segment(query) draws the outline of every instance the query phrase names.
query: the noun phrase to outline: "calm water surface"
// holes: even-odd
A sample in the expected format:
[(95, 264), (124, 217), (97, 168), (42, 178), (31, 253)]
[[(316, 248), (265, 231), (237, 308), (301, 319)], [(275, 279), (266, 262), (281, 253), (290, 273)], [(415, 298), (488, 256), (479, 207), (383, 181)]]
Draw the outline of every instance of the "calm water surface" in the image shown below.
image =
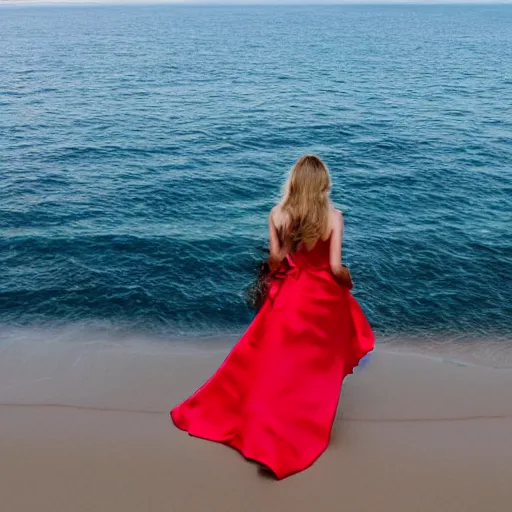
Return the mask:
[(84, 326), (119, 332), (139, 332), (168, 338), (199, 333), (241, 332), (252, 318), (242, 296), (266, 240), (266, 214), (279, 195), (280, 182), (297, 157), (306, 152), (318, 153), (330, 167), (335, 185), (332, 199), (345, 213), (344, 259), (354, 275), (354, 293), (379, 337), (428, 340), (482, 337), (509, 343), (512, 334), (512, 6), (438, 6), (192, 7), (160, 6), (2, 7), (0, 18), (0, 334), (19, 328)]

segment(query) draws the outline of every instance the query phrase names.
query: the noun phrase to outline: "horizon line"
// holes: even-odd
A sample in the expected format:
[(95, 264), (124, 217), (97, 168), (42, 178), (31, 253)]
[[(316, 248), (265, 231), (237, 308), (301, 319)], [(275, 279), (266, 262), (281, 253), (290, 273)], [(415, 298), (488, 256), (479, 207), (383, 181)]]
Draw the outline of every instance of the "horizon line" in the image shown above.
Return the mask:
[(480, 5), (484, 6), (499, 5), (512, 5), (512, 0), (421, 0), (417, 1), (413, 0), (321, 0), (317, 1), (311, 0), (221, 0), (208, 1), (202, 0), (78, 0), (0, 0), (0, 5), (37, 5), (41, 6), (62, 5), (88, 6), (93, 5), (125, 5), (138, 6), (163, 5), (186, 6), (259, 6), (323, 6), (346, 5), (363, 5), (372, 6), (420, 5), (429, 6), (456, 5), (460, 6), (469, 5)]
[(241, 0), (205, 2), (201, 0), (69, 0), (0, 0), (0, 8), (59, 7), (106, 7), (110, 6), (143, 7), (159, 6), (178, 7), (265, 7), (269, 8), (274, 7), (354, 7), (358, 6), (375, 7), (433, 7), (437, 6), (456, 7), (485, 7), (512, 6), (512, 0), (418, 0), (348, 0), (336, 1), (322, 0), (318, 1), (310, 0), (272, 1), (264, 2), (256, 0), (240, 1)]

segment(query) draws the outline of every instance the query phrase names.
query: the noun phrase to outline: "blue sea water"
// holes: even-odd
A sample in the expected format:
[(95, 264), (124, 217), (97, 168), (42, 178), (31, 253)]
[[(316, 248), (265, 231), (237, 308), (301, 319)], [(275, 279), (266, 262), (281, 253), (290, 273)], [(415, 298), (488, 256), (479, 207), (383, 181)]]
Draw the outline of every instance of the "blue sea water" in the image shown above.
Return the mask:
[(281, 182), (294, 161), (303, 153), (317, 153), (329, 166), (334, 181), (333, 199), (346, 215), (342, 257), (353, 273), (354, 293), (378, 336), (417, 337), (426, 340), (442, 336), (512, 338), (512, 6), (214, 6), (162, 6), (0, 7), (0, 324), (3, 329), (81, 324), (168, 337), (199, 332), (241, 332), (253, 317), (242, 296), (267, 240), (267, 213), (279, 196)]

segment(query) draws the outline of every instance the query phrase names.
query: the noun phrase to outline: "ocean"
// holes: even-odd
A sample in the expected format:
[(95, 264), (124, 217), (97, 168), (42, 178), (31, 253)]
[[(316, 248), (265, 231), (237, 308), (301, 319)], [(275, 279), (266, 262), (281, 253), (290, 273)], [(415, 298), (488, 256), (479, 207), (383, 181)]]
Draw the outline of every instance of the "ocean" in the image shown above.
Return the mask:
[(316, 153), (327, 163), (333, 177), (333, 201), (345, 213), (343, 259), (352, 271), (355, 296), (380, 340), (395, 339), (420, 341), (490, 339), (511, 349), (512, 322), (512, 5), (480, 6), (52, 6), (1, 6), (0, 16), (0, 336), (13, 340), (13, 332), (101, 332), (171, 339), (242, 333), (253, 317), (243, 298), (267, 243), (267, 213), (279, 197), (282, 181), (297, 158), (305, 153)]

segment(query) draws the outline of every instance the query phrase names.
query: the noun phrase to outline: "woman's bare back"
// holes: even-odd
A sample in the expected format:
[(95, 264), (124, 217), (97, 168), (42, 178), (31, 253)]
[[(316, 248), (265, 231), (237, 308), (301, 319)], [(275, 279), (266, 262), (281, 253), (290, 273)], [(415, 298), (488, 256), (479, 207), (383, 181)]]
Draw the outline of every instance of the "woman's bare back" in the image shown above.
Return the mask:
[[(273, 207), (270, 213), (271, 218), (274, 224), (276, 231), (278, 232), (280, 241), (282, 245), (285, 243), (285, 239), (284, 232), (289, 223), (289, 215), (283, 211), (279, 204)], [(337, 217), (343, 214), (341, 211), (331, 207), (329, 213), (327, 226), (325, 231), (320, 238), (322, 241), (326, 241), (331, 235), (334, 228), (338, 225)], [(314, 243), (307, 249), (311, 249), (315, 245)]]
[[(343, 213), (339, 210), (331, 206), (326, 230), (320, 240), (327, 241), (330, 237), (329, 256), (329, 262), (331, 270), (335, 276), (346, 280), (348, 271), (342, 266), (342, 240), (344, 225)], [(270, 252), (269, 262), (272, 268), (277, 267), (287, 254), (291, 252), (291, 245), (284, 235), (284, 231), (289, 222), (289, 218), (286, 213), (282, 211), (280, 205), (276, 205), (272, 209), (269, 216), (269, 230)]]

